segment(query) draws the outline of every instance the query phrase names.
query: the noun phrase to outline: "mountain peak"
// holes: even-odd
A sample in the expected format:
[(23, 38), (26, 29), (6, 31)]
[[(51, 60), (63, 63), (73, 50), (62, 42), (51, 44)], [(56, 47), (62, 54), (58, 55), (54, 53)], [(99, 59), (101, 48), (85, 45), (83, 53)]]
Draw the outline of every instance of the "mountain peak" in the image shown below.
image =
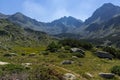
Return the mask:
[(104, 3), (103, 6), (116, 6), (114, 4), (110, 3)]
[(116, 15), (120, 14), (120, 7), (112, 4), (113, 3), (106, 3), (104, 4), (94, 12), (92, 16), (85, 21), (86, 24), (95, 23), (95, 22), (100, 23), (105, 22), (109, 20)]
[(50, 23), (53, 25), (61, 25), (59, 26), (63, 25), (62, 26), (72, 27), (76, 28), (74, 27), (79, 27), (84, 23), (82, 21), (71, 16), (66, 17), (68, 16), (63, 16), (65, 17), (61, 17), (60, 19), (55, 20), (52, 22)]
[(61, 19), (77, 19), (71, 16), (65, 16), (60, 18)]
[[(68, 21), (67, 22), (71, 21), (69, 22), (74, 21), (78, 21), (82, 23), (83, 23), (83, 21), (79, 19), (77, 19), (71, 16), (65, 16), (63, 17), (59, 18), (61, 19), (54, 20), (57, 21), (64, 22)], [(53, 22), (54, 22), (54, 21), (53, 21)]]
[(108, 9), (112, 9), (117, 8), (119, 7), (120, 9), (120, 7), (115, 5), (111, 3), (107, 3), (103, 4), (100, 8), (106, 9), (104, 8)]
[(17, 12), (13, 15), (23, 15), (21, 12)]

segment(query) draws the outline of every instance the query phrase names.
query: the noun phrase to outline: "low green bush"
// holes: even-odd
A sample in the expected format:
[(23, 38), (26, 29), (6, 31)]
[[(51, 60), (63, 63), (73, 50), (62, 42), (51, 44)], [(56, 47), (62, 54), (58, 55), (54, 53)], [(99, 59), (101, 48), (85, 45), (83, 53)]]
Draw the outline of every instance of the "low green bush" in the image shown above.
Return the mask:
[(7, 53), (7, 54), (2, 55), (5, 57), (12, 57), (12, 55)]
[(108, 52), (114, 56), (115, 58), (116, 56), (117, 50), (115, 48), (111, 47), (104, 47), (103, 50), (104, 51)]
[(57, 52), (60, 47), (61, 49), (61, 45), (58, 44), (54, 42), (50, 43), (47, 47), (47, 50), (51, 52)]
[(118, 50), (116, 54), (116, 58), (120, 59), (120, 50)]
[(25, 69), (26, 68), (21, 65), (7, 64), (9, 65), (5, 65), (1, 67), (2, 71), (6, 71), (12, 73), (17, 73), (21, 72), (25, 70)]
[[(30, 73), (32, 73), (32, 77), (31, 80), (64, 80), (62, 78), (62, 74), (61, 74), (54, 69), (48, 66), (42, 65), (41, 65), (35, 69)], [(29, 77), (31, 77), (30, 75)]]
[(40, 52), (44, 55), (49, 55), (49, 52), (48, 51), (47, 51)]
[(113, 66), (111, 70), (111, 72), (120, 76), (120, 66)]
[(71, 47), (69, 46), (65, 46), (64, 49), (66, 50), (70, 50)]
[(83, 48), (87, 50), (89, 50), (93, 48), (93, 45), (92, 44), (85, 41), (78, 40), (74, 39), (63, 39), (65, 40), (60, 40), (59, 43), (60, 44), (63, 46), (75, 47), (79, 47)]

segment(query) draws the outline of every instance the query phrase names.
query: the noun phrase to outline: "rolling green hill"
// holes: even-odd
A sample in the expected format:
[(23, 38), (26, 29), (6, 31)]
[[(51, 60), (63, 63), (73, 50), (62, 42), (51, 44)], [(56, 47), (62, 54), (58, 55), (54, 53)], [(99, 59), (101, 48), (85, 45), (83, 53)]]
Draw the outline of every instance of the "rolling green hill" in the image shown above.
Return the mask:
[(32, 46), (36, 46), (47, 45), (51, 39), (50, 38), (46, 33), (38, 31), (35, 31), (31, 29), (27, 28), (23, 28), (14, 24), (9, 21), (4, 19), (0, 19), (0, 46), (4, 48), (4, 47), (8, 47), (9, 49), (9, 47), (18, 46), (23, 46), (21, 47), (30, 46), (28, 47)]

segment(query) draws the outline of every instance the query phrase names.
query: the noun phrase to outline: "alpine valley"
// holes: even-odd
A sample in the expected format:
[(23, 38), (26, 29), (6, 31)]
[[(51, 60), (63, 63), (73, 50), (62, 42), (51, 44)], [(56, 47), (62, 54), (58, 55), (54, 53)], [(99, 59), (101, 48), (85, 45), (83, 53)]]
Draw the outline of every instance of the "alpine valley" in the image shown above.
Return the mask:
[(75, 18), (71, 16), (65, 16), (55, 20), (51, 22), (41, 22), (31, 18), (25, 15), (20, 12), (18, 12), (12, 15), (8, 15), (4, 14), (1, 11), (0, 16), (0, 80), (120, 80), (120, 45), (120, 7), (115, 5), (111, 3), (104, 3), (100, 8), (96, 9), (92, 16), (87, 19), (84, 21)]

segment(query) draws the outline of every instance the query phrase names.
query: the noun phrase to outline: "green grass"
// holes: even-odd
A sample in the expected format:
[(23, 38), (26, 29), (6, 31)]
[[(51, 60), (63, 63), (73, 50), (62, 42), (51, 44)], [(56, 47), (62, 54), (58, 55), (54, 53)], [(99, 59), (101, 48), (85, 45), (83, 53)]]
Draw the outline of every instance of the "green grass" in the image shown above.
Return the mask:
[[(104, 79), (100, 77), (99, 78), (99, 73), (102, 72), (110, 72), (110, 69), (114, 66), (120, 64), (120, 60), (115, 59), (111, 60), (101, 59), (93, 55), (93, 53), (89, 51), (86, 51), (86, 56), (84, 58), (80, 58), (74, 59), (71, 57), (71, 53), (64, 52), (50, 53), (48, 55), (44, 55), (41, 53), (40, 52), (44, 51), (46, 48), (43, 46), (40, 47), (31, 47), (33, 48), (27, 47), (26, 48), (20, 47), (15, 47), (14, 50), (18, 55), (16, 56), (10, 57), (12, 58), (3, 57), (3, 55), (4, 53), (8, 53), (10, 52), (6, 52), (0, 54), (0, 61), (3, 61), (8, 62), (13, 64), (17, 64), (20, 65), (22, 63), (30, 63), (34, 64), (32, 66), (33, 68), (37, 68), (35, 67), (42, 64), (46, 64), (50, 65), (59, 72), (63, 74), (68, 72), (69, 71), (65, 71), (68, 70), (69, 70), (74, 73), (78, 74), (83, 77), (79, 79), (85, 78), (85, 73), (89, 73), (93, 75), (95, 77), (91, 78), (87, 78), (87, 80), (107, 80), (105, 79)], [(70, 65), (63, 65), (60, 63), (64, 60), (69, 60), (69, 59), (74, 61), (74, 63)], [(63, 58), (59, 57), (60, 53), (61, 54), (64, 54), (68, 56)], [(36, 55), (34, 56), (29, 56), (30, 53), (36, 53)], [(21, 53), (25, 53), (26, 54), (25, 56), (21, 56)], [(117, 77), (114, 79), (111, 80), (119, 80), (117, 75)], [(67, 70), (63, 70), (65, 69), (66, 69)], [(61, 68), (65, 68), (63, 69)]]

